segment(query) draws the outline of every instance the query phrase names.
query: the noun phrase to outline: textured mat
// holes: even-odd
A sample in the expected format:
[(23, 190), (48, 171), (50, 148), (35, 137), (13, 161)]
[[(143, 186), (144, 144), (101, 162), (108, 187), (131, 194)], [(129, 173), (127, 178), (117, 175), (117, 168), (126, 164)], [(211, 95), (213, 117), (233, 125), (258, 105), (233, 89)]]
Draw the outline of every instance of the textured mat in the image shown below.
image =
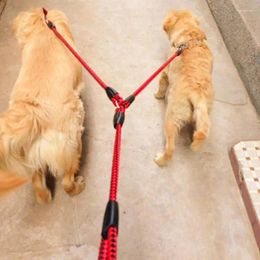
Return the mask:
[(260, 141), (245, 141), (237, 144), (231, 149), (230, 154), (231, 161), (234, 172), (249, 216), (255, 235), (258, 246), (260, 249)]

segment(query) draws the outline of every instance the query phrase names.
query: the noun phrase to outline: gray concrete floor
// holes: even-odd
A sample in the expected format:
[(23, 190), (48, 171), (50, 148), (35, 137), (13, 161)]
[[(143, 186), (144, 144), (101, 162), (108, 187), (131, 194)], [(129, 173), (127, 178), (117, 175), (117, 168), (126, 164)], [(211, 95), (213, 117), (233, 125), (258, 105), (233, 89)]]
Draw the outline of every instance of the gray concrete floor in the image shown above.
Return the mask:
[[(107, 82), (118, 89), (126, 96), (166, 59), (169, 47), (167, 38), (162, 29), (162, 20), (167, 11), (174, 8), (189, 8), (200, 16), (215, 57), (214, 80), (216, 94), (212, 116), (212, 129), (208, 140), (200, 152), (194, 153), (189, 148), (188, 136), (184, 135), (178, 139), (175, 156), (167, 168), (160, 169), (153, 162), (154, 155), (163, 148), (164, 141), (162, 128), (164, 108), (164, 103), (153, 99), (153, 93), (157, 87), (158, 79), (140, 96), (128, 111), (123, 131), (121, 171), (119, 195), (121, 217), (120, 222), (119, 251), (119, 259), (151, 259), (156, 260), (187, 259), (240, 259), (247, 260), (259, 259), (259, 255), (248, 218), (236, 184), (227, 153), (232, 145), (241, 140), (260, 139), (260, 128), (258, 118), (224, 44), (216, 25), (204, 0), (160, 1), (153, 0), (143, 1), (68, 0), (36, 1), (23, 0), (19, 1), (9, 0), (0, 22), (0, 108), (2, 112), (7, 107), (9, 95), (18, 73), (20, 65), (20, 52), (14, 39), (11, 34), (9, 24), (19, 11), (35, 6), (44, 6), (63, 10), (70, 19), (73, 32), (80, 52)], [(82, 91), (86, 109), (86, 132), (84, 138), (85, 155), (83, 157), (81, 172), (87, 179), (86, 189), (81, 195), (71, 198), (65, 195), (58, 182), (55, 202), (44, 206), (36, 204), (30, 184), (1, 199), (0, 208), (0, 259), (96, 259), (100, 238), (100, 231), (105, 204), (107, 199), (114, 131), (112, 127), (113, 109), (103, 92), (86, 73), (86, 88)]]

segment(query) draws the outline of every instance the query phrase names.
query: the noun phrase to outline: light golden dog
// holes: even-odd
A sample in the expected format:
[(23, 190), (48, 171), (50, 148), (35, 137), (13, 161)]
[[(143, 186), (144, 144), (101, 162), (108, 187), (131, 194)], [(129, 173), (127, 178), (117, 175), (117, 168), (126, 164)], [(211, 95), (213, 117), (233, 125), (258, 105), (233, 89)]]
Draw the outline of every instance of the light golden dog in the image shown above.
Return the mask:
[(211, 76), (212, 70), (212, 54), (207, 44), (207, 40), (205, 35), (199, 26), (199, 20), (190, 11), (173, 11), (165, 18), (163, 27), (169, 38), (171, 46), (170, 56), (182, 45), (186, 47), (181, 55), (172, 63), (168, 67), (161, 75), (158, 92), (155, 95), (156, 98), (161, 99), (167, 96), (167, 104), (164, 129), (166, 138), (166, 144), (164, 154), (157, 154), (155, 161), (159, 166), (164, 166), (171, 157), (175, 148), (175, 139), (182, 127), (189, 123), (194, 124), (194, 129), (193, 138), (191, 146), (192, 150), (197, 150), (208, 135), (210, 126), (209, 115), (214, 95)]
[[(81, 153), (81, 139), (83, 128), (84, 111), (82, 102), (79, 97), (80, 90), (82, 83), (82, 71), (79, 63), (56, 37), (52, 31), (46, 25), (42, 9), (37, 9), (20, 13), (14, 21), (13, 26), (14, 33), (22, 49), (22, 65), (19, 75), (12, 92), (9, 107), (0, 117), (0, 194), (16, 187), (31, 179), (38, 202), (45, 203), (52, 199), (51, 193), (46, 184), (46, 172), (50, 172), (55, 177), (63, 176), (63, 187), (68, 194), (73, 195), (80, 193), (84, 188), (85, 184), (82, 176), (74, 177), (78, 170)], [(75, 47), (67, 19), (63, 13), (57, 10), (53, 10), (48, 13), (48, 18), (53, 21), (59, 31), (71, 45)]]

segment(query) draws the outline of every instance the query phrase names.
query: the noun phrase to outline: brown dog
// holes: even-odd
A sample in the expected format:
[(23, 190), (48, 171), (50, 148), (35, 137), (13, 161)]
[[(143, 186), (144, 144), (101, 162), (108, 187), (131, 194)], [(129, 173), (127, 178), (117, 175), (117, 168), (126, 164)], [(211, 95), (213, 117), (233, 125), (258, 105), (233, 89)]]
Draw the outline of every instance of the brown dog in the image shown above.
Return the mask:
[(182, 127), (188, 123), (193, 123), (195, 127), (193, 135), (193, 140), (191, 146), (192, 150), (197, 150), (208, 135), (210, 126), (209, 115), (214, 96), (211, 77), (212, 69), (212, 54), (207, 44), (206, 37), (200, 28), (198, 18), (188, 11), (172, 11), (165, 19), (163, 28), (168, 35), (171, 45), (170, 54), (174, 53), (179, 46), (183, 45), (186, 47), (181, 55), (172, 63), (168, 67), (161, 75), (158, 92), (154, 96), (159, 99), (164, 98), (167, 91), (167, 104), (164, 129), (166, 138), (166, 144), (164, 154), (157, 154), (155, 161), (159, 166), (164, 166), (171, 157), (175, 148), (175, 139)]
[[(45, 174), (48, 170), (55, 177), (63, 176), (63, 183), (64, 189), (68, 194), (73, 195), (80, 193), (84, 188), (85, 184), (82, 176), (74, 177), (79, 169), (79, 162), (81, 154), (81, 137), (83, 129), (84, 110), (79, 94), (82, 83), (82, 71), (80, 65), (46, 25), (42, 9), (37, 9), (20, 13), (14, 21), (13, 27), (14, 33), (22, 49), (22, 65), (19, 75), (12, 92), (9, 107), (0, 117), (0, 194), (24, 183), (25, 179), (32, 179), (37, 201), (45, 203), (52, 199), (51, 193), (46, 185)], [(53, 10), (48, 13), (48, 18), (55, 23), (57, 29), (73, 47), (74, 43), (69, 27), (68, 21), (64, 14), (59, 11)]]

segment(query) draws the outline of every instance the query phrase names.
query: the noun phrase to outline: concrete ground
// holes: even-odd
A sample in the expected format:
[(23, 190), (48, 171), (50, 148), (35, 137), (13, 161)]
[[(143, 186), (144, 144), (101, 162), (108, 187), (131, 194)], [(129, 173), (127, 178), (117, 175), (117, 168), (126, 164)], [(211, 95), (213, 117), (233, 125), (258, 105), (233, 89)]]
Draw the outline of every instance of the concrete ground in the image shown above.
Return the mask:
[[(215, 57), (214, 80), (216, 94), (212, 116), (212, 127), (210, 136), (205, 145), (199, 152), (195, 153), (190, 150), (187, 134), (178, 138), (175, 156), (168, 167), (162, 169), (153, 163), (153, 156), (163, 148), (164, 142), (162, 127), (163, 122), (164, 104), (152, 97), (158, 83), (157, 78), (128, 111), (123, 131), (120, 184), (119, 189), (120, 212), (119, 259), (152, 260), (191, 259), (231, 259), (254, 260), (260, 258), (249, 221), (228, 159), (228, 149), (240, 140), (260, 139), (259, 120), (225, 46), (205, 0), (160, 1), (152, 0), (141, 1), (69, 0), (35, 1), (23, 0), (19, 1), (9, 0), (1, 18), (0, 31), (0, 108), (2, 112), (7, 107), (9, 95), (18, 73), (20, 65), (20, 52), (10, 30), (10, 21), (22, 10), (35, 6), (42, 6), (61, 9), (67, 14), (80, 52), (105, 80), (120, 91), (126, 96), (145, 80), (147, 76), (165, 60), (169, 46), (168, 40), (162, 29), (162, 20), (167, 11), (176, 8), (189, 8), (201, 17), (202, 25), (206, 32)], [(49, 205), (37, 205), (33, 196), (30, 184), (1, 199), (0, 208), (0, 260), (27, 259), (96, 259), (100, 238), (100, 232), (104, 209), (107, 199), (109, 182), (114, 131), (112, 127), (113, 108), (102, 91), (86, 73), (86, 87), (83, 91), (83, 97), (86, 109), (86, 132), (84, 138), (85, 153), (82, 160), (81, 172), (86, 178), (86, 190), (77, 197), (71, 198), (65, 194), (58, 182), (55, 200)]]

